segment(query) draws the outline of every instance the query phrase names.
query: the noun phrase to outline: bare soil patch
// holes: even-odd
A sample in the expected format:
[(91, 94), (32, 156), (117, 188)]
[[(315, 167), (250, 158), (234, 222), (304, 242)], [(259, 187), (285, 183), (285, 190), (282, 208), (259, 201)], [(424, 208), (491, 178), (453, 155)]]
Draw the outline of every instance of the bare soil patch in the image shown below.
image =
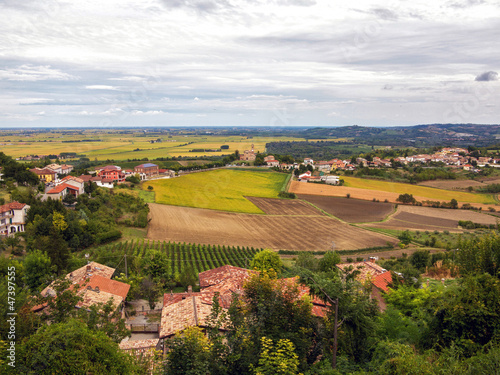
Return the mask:
[(447, 209), (427, 207), (400, 205), (398, 208), (398, 212), (405, 212), (412, 213), (424, 216), (459, 221), (459, 220), (470, 221), (477, 223), (484, 224), (496, 224), (497, 218), (488, 214), (469, 210), (451, 209)]
[(150, 204), (150, 222), (148, 232), (148, 239), (192, 243), (229, 245), (290, 250), (329, 250), (335, 241), (335, 248), (341, 250), (365, 248), (386, 245), (387, 242), (396, 243), (394, 238), (348, 225), (325, 215), (310, 216), (276, 215), (258, 215), (233, 213), (194, 208), (163, 205), (157, 204)]
[(387, 229), (402, 230), (438, 230), (461, 231), (458, 227), (458, 221), (454, 220), (441, 219), (415, 214), (404, 212), (399, 212), (387, 221), (382, 223), (376, 223), (370, 224), (371, 227)]
[(323, 213), (305, 202), (298, 200), (280, 199), (268, 198), (246, 197), (246, 198), (262, 210), (265, 214), (272, 215), (296, 215), (303, 216), (314, 215), (312, 216), (324, 215)]
[(412, 206), (399, 206), (396, 213), (392, 215), (390, 219), (385, 222), (381, 223), (370, 224), (370, 226), (377, 228), (393, 229), (398, 230), (448, 230), (454, 232), (461, 232), (462, 230), (458, 226), (458, 220), (470, 221), (482, 224), (496, 224), (498, 218), (490, 215), (472, 211), (462, 210), (441, 209), (437, 208)]
[(344, 221), (351, 223), (371, 222), (380, 221), (382, 220), (394, 210), (394, 205), (391, 203), (376, 202), (349, 198), (321, 196), (313, 195), (299, 195), (298, 197), (313, 204), (326, 212), (339, 218)]
[(450, 190), (461, 190), (465, 191), (470, 185), (474, 188), (483, 187), (487, 185), (479, 181), (471, 180), (435, 180), (433, 181), (425, 181), (418, 184), (419, 185), (436, 188)]

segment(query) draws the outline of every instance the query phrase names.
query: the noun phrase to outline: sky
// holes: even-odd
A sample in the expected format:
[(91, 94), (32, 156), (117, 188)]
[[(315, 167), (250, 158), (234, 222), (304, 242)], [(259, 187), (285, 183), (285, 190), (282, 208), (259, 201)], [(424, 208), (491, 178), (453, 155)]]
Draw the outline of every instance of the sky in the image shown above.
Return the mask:
[(500, 2), (487, 0), (416, 1), (246, 0), (22, 0), (0, 0), (0, 127), (25, 127), (220, 126), (388, 126), (439, 123), (467, 123), (500, 124)]

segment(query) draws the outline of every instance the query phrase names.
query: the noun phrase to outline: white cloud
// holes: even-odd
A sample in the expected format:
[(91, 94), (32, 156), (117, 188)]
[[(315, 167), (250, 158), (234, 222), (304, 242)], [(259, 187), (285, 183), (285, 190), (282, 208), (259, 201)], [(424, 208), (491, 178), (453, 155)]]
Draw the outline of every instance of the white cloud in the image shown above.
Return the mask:
[[(498, 80), (483, 85), (471, 81), (482, 72), (498, 71), (495, 30), (500, 29), (500, 8), (494, 0), (451, 0), (445, 3), (428, 1), (407, 3), (397, 1), (353, 0), (347, 3), (324, 0), (121, 0), (73, 2), (47, 0), (23, 2), (8, 0), (0, 13), (0, 81), (2, 85), (2, 110), (15, 120), (1, 122), (6, 126), (31, 113), (30, 120), (43, 125), (79, 123), (92, 126), (99, 115), (123, 119), (123, 124), (140, 125), (166, 118), (180, 120), (175, 124), (204, 125), (203, 116), (196, 122), (188, 122), (207, 114), (221, 123), (267, 125), (273, 109), (285, 109), (294, 113), (293, 125), (338, 125), (354, 123), (370, 125), (392, 125), (394, 118), (410, 123), (435, 122), (458, 100), (467, 100), (467, 82), (492, 90), (484, 105), (492, 122), (498, 122), (500, 107), (491, 106), (500, 93)], [(474, 123), (474, 118), (485, 120), (480, 110), (467, 120)]]
[(46, 66), (22, 65), (14, 68), (0, 69), (0, 80), (3, 79), (11, 81), (31, 81), (54, 80), (60, 80), (64, 81), (73, 80), (77, 80), (78, 77), (63, 72), (57, 69), (54, 69), (47, 65)]

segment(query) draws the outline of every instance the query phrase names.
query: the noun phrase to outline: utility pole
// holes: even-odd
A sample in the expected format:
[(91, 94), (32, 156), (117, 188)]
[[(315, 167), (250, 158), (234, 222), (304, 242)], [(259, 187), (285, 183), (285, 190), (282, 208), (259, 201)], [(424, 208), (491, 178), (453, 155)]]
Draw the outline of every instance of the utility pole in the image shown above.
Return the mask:
[(313, 283), (317, 285), (319, 289), (327, 298), (330, 302), (331, 304), (335, 306), (334, 328), (334, 343), (332, 352), (332, 369), (336, 369), (337, 347), (338, 325), (338, 307), (339, 301), (338, 296), (335, 301), (320, 287), (312, 277), (308, 277), (309, 279), (313, 281)]
[(338, 301), (339, 303), (338, 297), (335, 302), (335, 310), (334, 329), (334, 344), (332, 356), (332, 369), (336, 369), (337, 346), (337, 341), (338, 321)]

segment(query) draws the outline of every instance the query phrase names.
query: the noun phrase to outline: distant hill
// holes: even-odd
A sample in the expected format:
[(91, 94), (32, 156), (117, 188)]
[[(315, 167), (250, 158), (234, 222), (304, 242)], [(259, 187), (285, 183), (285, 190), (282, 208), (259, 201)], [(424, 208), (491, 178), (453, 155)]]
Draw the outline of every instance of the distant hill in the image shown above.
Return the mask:
[(353, 126), (322, 128), (312, 128), (303, 130), (298, 132), (303, 138), (310, 139), (345, 138), (354, 138), (354, 143), (363, 143), (369, 145), (416, 146), (414, 147), (443, 146), (466, 146), (470, 145), (479, 146), (485, 146), (497, 143), (497, 136), (500, 137), (500, 125), (456, 124), (431, 124), (426, 125), (387, 127), (368, 127), (353, 125)]

